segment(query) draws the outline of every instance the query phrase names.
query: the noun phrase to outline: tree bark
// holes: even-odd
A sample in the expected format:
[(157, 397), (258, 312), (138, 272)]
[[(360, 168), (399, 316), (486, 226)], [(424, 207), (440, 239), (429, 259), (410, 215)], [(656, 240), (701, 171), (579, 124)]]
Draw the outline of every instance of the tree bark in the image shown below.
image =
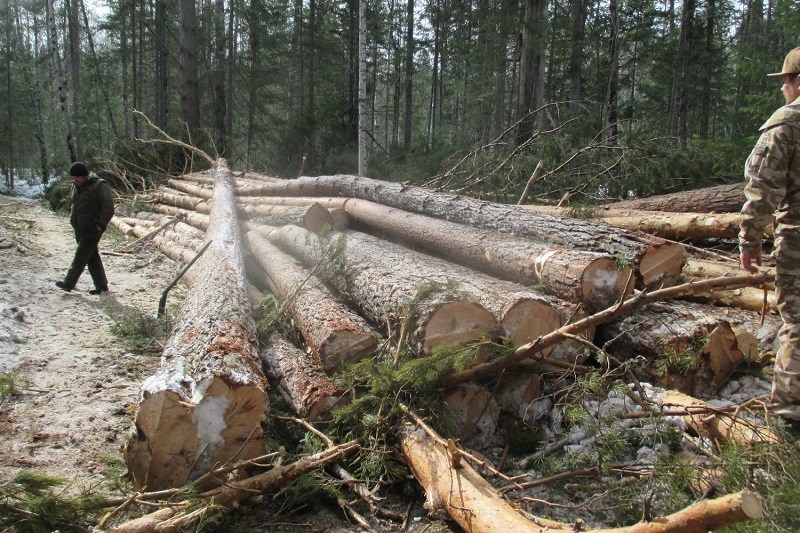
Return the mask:
[[(699, 240), (711, 238), (733, 238), (738, 235), (741, 216), (737, 213), (678, 212), (664, 211), (649, 211), (629, 209), (612, 209), (604, 206), (598, 209), (586, 208), (586, 219), (595, 222), (600, 222), (623, 229), (645, 233), (672, 240)], [(572, 216), (582, 217), (579, 209), (564, 207), (527, 205), (524, 207), (541, 213), (567, 217)], [(766, 238), (772, 238), (772, 226), (768, 226), (765, 232)]]
[[(746, 358), (738, 346), (738, 341), (732, 327), (752, 321), (754, 316), (734, 316), (718, 308), (685, 302), (673, 301), (666, 304), (651, 304), (620, 320), (607, 323), (598, 328), (598, 338), (608, 352), (616, 354), (621, 360), (643, 355), (646, 360), (637, 369), (643, 379), (652, 380), (657, 379), (666, 387), (697, 395), (712, 394), (728, 380), (733, 371)], [(658, 359), (666, 366), (664, 374), (659, 374)]]
[(273, 334), (268, 343), (260, 352), (267, 374), (276, 386), (277, 390), (286, 400), (293, 411), (301, 417), (310, 421), (315, 420), (326, 413), (341, 401), (345, 392), (325, 375), (318, 364), (305, 352), (297, 348), (278, 335)]
[(601, 309), (620, 299), (623, 295), (631, 272), (628, 268), (617, 268), (614, 259), (608, 255), (577, 251), (534, 243), (529, 240), (411, 213), (363, 200), (351, 199), (345, 203), (345, 210), (355, 220), (399, 239), (405, 240), (465, 265), (479, 269), (491, 275), (526, 285), (539, 285), (546, 291), (565, 300), (583, 304), (589, 309)]
[(441, 287), (432, 286), (419, 278), (416, 273), (360, 261), (351, 256), (346, 245), (342, 252), (340, 241), (329, 243), (316, 237), (305, 230), (292, 226), (286, 226), (270, 234), (270, 241), (299, 259), (306, 265), (317, 265), (322, 260), (331, 261), (325, 254), (333, 247), (334, 255), (333, 274), (328, 281), (336, 286), (338, 290), (349, 297), (365, 317), (376, 323), (393, 326), (398, 332), (404, 324), (408, 334), (409, 344), (425, 355), (436, 346), (462, 344), (497, 331), (497, 322), (491, 313), (475, 302)]
[(224, 160), (218, 160), (216, 168), (217, 181), (206, 239), (213, 242), (193, 268), (197, 281), (189, 291), (180, 316), (164, 351), (159, 370), (142, 385), (142, 397), (135, 419), (136, 432), (127, 443), (125, 457), (136, 489), (146, 485), (150, 490), (182, 485), (206, 472), (215, 465), (261, 455), (261, 424), (268, 410), (265, 379), (259, 367), (254, 327), (244, 287), (244, 273), (230, 172)]
[(53, 0), (48, 0), (45, 2), (47, 22), (49, 31), (49, 46), (52, 56), (58, 82), (58, 94), (64, 121), (66, 144), (71, 163), (77, 161), (77, 152), (73, 142), (72, 129), (67, 86), (67, 80), (63, 72), (58, 43), (57, 30), (54, 11)]
[(745, 200), (743, 189), (744, 183), (734, 183), (650, 197), (604, 204), (602, 208), (617, 209), (629, 209), (676, 212), (707, 212), (728, 213), (739, 212)]
[(179, 61), (181, 85), (180, 89), (181, 111), (181, 119), (187, 130), (183, 133), (191, 138), (199, 127), (200, 122), (199, 99), (198, 65), (197, 54), (197, 29), (196, 8), (194, 0), (178, 0), (178, 14), (180, 25), (179, 41), (180, 49)]
[(319, 365), (326, 370), (333, 370), (343, 362), (358, 360), (373, 351), (377, 345), (377, 334), (365, 321), (342, 304), (308, 271), (296, 265), (293, 260), (268, 241), (266, 237), (252, 231), (247, 233), (247, 240), (254, 255), (265, 271), (269, 290), (282, 304), (287, 305), (297, 327), (301, 332)]
[(685, 249), (680, 245), (654, 237), (590, 223), (535, 213), (520, 207), (487, 202), (452, 194), (432, 192), (421, 188), (349, 176), (326, 176), (292, 180), (279, 184), (269, 184), (239, 192), (244, 195), (301, 196), (350, 196), (429, 216), (527, 237), (538, 242), (603, 253), (622, 258), (637, 271), (639, 284), (646, 285), (658, 280), (670, 281), (676, 278), (685, 259)]
[(496, 433), (500, 414), (500, 409), (495, 399), (486, 387), (474, 384), (463, 384), (445, 394), (443, 400), (451, 418), (458, 429), (458, 440), (468, 442), (478, 447), (485, 446)]

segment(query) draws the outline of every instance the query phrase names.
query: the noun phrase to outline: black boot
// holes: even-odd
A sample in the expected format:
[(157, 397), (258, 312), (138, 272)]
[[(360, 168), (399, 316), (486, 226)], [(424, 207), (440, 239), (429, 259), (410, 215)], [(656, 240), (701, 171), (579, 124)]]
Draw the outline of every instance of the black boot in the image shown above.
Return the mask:
[(73, 288), (73, 287), (69, 286), (66, 282), (62, 281), (56, 281), (55, 284), (57, 287), (67, 292), (71, 292)]
[(89, 294), (92, 295), (101, 295), (109, 292), (108, 286), (104, 288), (97, 288), (90, 290), (89, 289)]

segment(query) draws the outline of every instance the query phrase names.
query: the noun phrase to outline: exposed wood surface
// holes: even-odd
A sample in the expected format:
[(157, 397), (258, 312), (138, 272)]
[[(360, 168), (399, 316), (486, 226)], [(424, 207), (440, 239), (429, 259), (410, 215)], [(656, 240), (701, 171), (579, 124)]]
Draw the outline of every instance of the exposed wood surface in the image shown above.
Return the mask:
[(162, 488), (181, 485), (205, 473), (214, 465), (258, 456), (261, 452), (261, 424), (268, 411), (265, 379), (260, 367), (253, 324), (245, 291), (245, 280), (230, 170), (221, 159), (218, 164), (207, 239), (211, 241), (209, 248), (193, 267), (195, 276), (174, 329), (163, 353), (160, 368), (142, 385), (142, 398), (135, 417), (136, 433), (128, 440), (125, 456), (135, 487)]
[(269, 377), (276, 385), (278, 391), (296, 414), (311, 421), (326, 413), (343, 399), (344, 391), (325, 375), (318, 363), (309, 355), (278, 335), (273, 334), (265, 347), (259, 352)]
[[(376, 323), (391, 325), (399, 330), (405, 320), (410, 320), (408, 327), (409, 338), (423, 354), (442, 344), (461, 344), (496, 332), (498, 328), (497, 322), (493, 315), (478, 303), (443, 287), (433, 287), (413, 272), (396, 268), (386, 268), (379, 263), (354, 260), (346, 251), (336, 260), (334, 273), (329, 280), (343, 294), (348, 296), (365, 317)], [(270, 241), (308, 266), (318, 265), (332, 247), (338, 249), (337, 240), (332, 244), (297, 226), (285, 226), (269, 234)], [(351, 245), (343, 250), (353, 250)]]
[[(733, 442), (741, 444), (768, 443), (775, 443), (779, 441), (777, 434), (769, 428), (761, 424), (730, 413), (722, 413), (709, 415), (706, 411), (701, 414), (692, 414), (683, 417), (687, 424), (700, 435), (705, 436), (717, 442)], [(692, 407), (711, 408), (710, 404), (677, 391), (665, 391), (660, 400), (663, 406), (675, 406), (692, 409)]]
[(639, 274), (641, 283), (648, 284), (659, 279), (674, 280), (685, 259), (685, 251), (681, 245), (655, 237), (577, 220), (532, 212), (522, 207), (482, 201), (453, 194), (434, 192), (418, 187), (344, 175), (304, 177), (277, 184), (268, 184), (239, 191), (244, 195), (291, 196), (349, 196), (420, 214), (527, 237), (542, 243), (554, 244), (576, 249), (594, 251), (624, 258)]
[(681, 212), (701, 212), (734, 213), (740, 210), (745, 200), (743, 191), (745, 183), (739, 182), (675, 193), (653, 196), (646, 198), (608, 203), (602, 207), (614, 209), (630, 209)]
[[(632, 209), (612, 209), (602, 206), (596, 207), (592, 206), (584, 208), (526, 205), (526, 208), (542, 213), (560, 216), (573, 217), (595, 222), (600, 222), (623, 229), (642, 232), (673, 240), (698, 240), (714, 238), (733, 238), (738, 235), (741, 216), (737, 213), (680, 212), (636, 210)], [(765, 230), (765, 237), (772, 238), (772, 225)]]
[(374, 350), (377, 345), (377, 333), (359, 316), (339, 301), (317, 279), (310, 271), (297, 265), (293, 259), (280, 250), (262, 235), (249, 231), (246, 236), (251, 250), (266, 273), (268, 288), (281, 304), (285, 304), (298, 328), (321, 366), (327, 370), (336, 368), (341, 362), (357, 360)]
[[(725, 276), (735, 276), (748, 274), (737, 261), (722, 261), (694, 258), (689, 258), (684, 266), (682, 270), (682, 275), (686, 278), (700, 277), (705, 278)], [(775, 275), (775, 267), (761, 268), (762, 271)], [(774, 283), (766, 284), (770, 289), (774, 289)]]
[(345, 209), (355, 220), (399, 239), (404, 240), (470, 267), (478, 269), (495, 276), (527, 285), (539, 285), (545, 290), (566, 300), (583, 304), (592, 310), (606, 307), (621, 298), (630, 275), (630, 268), (618, 268), (612, 256), (539, 244), (527, 239), (416, 214), (362, 200), (352, 199), (345, 204)]
[(452, 419), (458, 429), (458, 439), (482, 446), (486, 445), (495, 434), (499, 420), (500, 408), (495, 399), (487, 388), (476, 384), (463, 384), (448, 392), (444, 395), (443, 400)]
[[(745, 360), (732, 328), (736, 318), (725, 313), (723, 309), (687, 302), (672, 301), (667, 303), (655, 303), (639, 309), (621, 320), (609, 322), (598, 328), (599, 344), (604, 345), (606, 350), (625, 359), (642, 355), (648, 360), (640, 366), (641, 378), (647, 380), (658, 379), (666, 388), (674, 388), (691, 394), (714, 393), (713, 387), (719, 387), (727, 381), (735, 367)], [(653, 373), (658, 359), (676, 361), (663, 377)], [(679, 365), (688, 365), (690, 360), (694, 362), (694, 366), (688, 369)]]

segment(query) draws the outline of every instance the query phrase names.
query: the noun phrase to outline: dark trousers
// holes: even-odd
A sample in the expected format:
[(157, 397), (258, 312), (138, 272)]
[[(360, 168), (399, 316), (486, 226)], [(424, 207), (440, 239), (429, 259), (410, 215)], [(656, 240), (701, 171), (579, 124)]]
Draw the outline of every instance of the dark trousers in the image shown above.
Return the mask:
[(88, 266), (89, 273), (96, 289), (108, 290), (108, 283), (98, 248), (98, 244), (102, 233), (98, 230), (87, 232), (75, 232), (76, 241), (78, 245), (71, 265), (65, 277), (64, 281), (71, 289), (75, 286), (84, 269)]

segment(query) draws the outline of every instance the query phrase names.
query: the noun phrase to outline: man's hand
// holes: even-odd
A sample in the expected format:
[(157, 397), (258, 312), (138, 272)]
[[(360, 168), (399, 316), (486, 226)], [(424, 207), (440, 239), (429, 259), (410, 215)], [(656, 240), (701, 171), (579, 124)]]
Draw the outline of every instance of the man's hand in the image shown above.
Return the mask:
[(740, 256), (740, 263), (742, 267), (749, 273), (754, 274), (758, 272), (757, 266), (762, 266), (762, 256), (761, 252), (758, 252), (751, 254), (744, 252), (742, 252)]

